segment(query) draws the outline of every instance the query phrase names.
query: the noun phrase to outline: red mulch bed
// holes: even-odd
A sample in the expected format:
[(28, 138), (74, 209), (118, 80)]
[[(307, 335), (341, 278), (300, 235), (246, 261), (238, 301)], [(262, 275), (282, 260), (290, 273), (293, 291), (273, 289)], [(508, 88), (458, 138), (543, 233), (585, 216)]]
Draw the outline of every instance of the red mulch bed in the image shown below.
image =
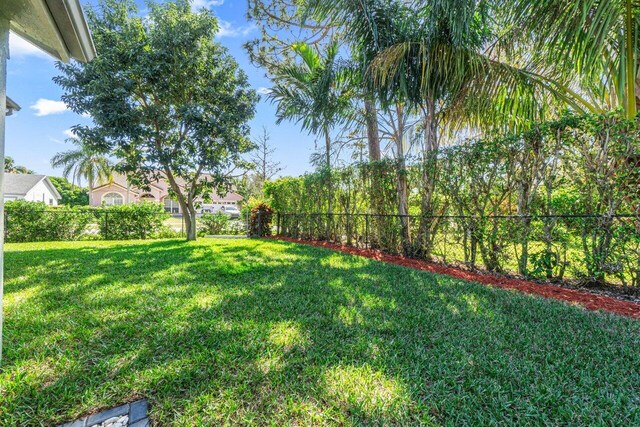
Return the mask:
[(625, 301), (602, 295), (597, 295), (584, 291), (569, 289), (553, 285), (483, 273), (468, 271), (435, 263), (387, 254), (376, 250), (357, 248), (320, 241), (310, 241), (280, 236), (276, 236), (274, 239), (332, 249), (348, 254), (361, 256), (381, 261), (470, 281), (507, 289), (512, 289), (527, 293), (554, 299), (578, 304), (590, 310), (601, 310), (629, 317), (640, 319), (640, 304), (629, 301)]

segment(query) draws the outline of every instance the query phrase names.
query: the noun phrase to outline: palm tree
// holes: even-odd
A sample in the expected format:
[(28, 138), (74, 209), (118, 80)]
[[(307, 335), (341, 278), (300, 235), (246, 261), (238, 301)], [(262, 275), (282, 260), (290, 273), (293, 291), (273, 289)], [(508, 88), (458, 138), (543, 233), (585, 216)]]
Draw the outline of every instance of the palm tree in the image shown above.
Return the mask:
[(18, 165), (16, 165), (14, 160), (11, 156), (6, 156), (5, 159), (5, 164), (4, 168), (5, 172), (9, 173), (22, 174), (34, 174), (34, 171), (33, 171), (29, 169), (24, 166)]
[[(324, 138), (325, 144), (325, 166), (330, 175), (331, 169), (331, 133), (334, 127), (346, 121), (352, 106), (350, 98), (349, 88), (345, 85), (341, 70), (336, 61), (338, 50), (338, 45), (331, 41), (323, 57), (307, 44), (303, 43), (292, 45), (299, 62), (285, 64), (278, 67), (273, 78), (275, 85), (270, 89), (269, 98), (277, 104), (277, 123), (287, 120), (292, 120), (301, 125), (302, 129)], [(328, 211), (332, 213), (332, 191), (329, 177), (329, 198)]]
[[(454, 130), (464, 127), (487, 129), (525, 126), (533, 121), (545, 118), (553, 105), (553, 97), (582, 109), (587, 108), (581, 98), (566, 87), (531, 70), (528, 63), (519, 58), (521, 64), (507, 63), (495, 47), (500, 35), (495, 24), (496, 14), (487, 0), (451, 0), (402, 2), (386, 0), (308, 0), (309, 12), (315, 19), (322, 18), (338, 22), (346, 34), (346, 38), (362, 53), (360, 57), (383, 107), (391, 105), (401, 106), (404, 113), (422, 115), (424, 168), (423, 177), (422, 208), (423, 218), (434, 215), (432, 197), (435, 183), (433, 174), (426, 165), (432, 165), (433, 152), (437, 152), (445, 125)], [(399, 213), (403, 211), (401, 176), (405, 174), (399, 173)], [(428, 236), (431, 225), (426, 222), (421, 226), (421, 234)]]
[(102, 154), (92, 150), (78, 139), (72, 139), (72, 142), (78, 146), (78, 148), (58, 153), (51, 159), (51, 166), (55, 168), (62, 167), (64, 177), (70, 180), (80, 186), (81, 180), (86, 179), (89, 189), (89, 201), (91, 204), (91, 194), (95, 184), (100, 181), (108, 180), (112, 178), (113, 166), (109, 158)]
[(638, 42), (640, 19), (637, 0), (500, 0), (512, 28), (507, 37), (513, 40), (533, 41), (534, 59), (541, 68), (549, 68), (551, 63), (558, 79), (568, 79), (577, 74), (581, 79), (582, 87), (610, 106), (624, 108), (627, 118), (634, 118), (637, 113), (637, 89), (640, 85), (637, 78), (638, 56)]

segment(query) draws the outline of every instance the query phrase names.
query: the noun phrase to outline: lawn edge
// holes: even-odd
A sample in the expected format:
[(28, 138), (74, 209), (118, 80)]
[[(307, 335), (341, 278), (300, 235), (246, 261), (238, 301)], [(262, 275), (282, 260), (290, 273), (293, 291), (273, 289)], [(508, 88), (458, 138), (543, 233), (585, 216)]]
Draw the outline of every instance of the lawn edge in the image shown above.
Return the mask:
[(557, 285), (540, 283), (528, 280), (512, 278), (493, 274), (474, 272), (427, 261), (408, 258), (398, 255), (392, 255), (376, 250), (359, 248), (322, 241), (298, 239), (284, 236), (273, 236), (268, 239), (320, 247), (352, 255), (359, 256), (387, 263), (406, 267), (499, 288), (514, 290), (524, 293), (565, 302), (577, 304), (590, 311), (603, 311), (640, 320), (640, 304), (603, 295), (598, 295), (584, 291), (569, 289)]

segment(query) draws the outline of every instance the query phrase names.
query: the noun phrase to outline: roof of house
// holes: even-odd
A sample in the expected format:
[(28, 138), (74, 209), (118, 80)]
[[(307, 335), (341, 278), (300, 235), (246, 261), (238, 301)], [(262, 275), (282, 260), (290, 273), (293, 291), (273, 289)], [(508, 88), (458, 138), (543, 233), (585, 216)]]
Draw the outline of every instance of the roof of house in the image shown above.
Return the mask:
[(15, 195), (24, 196), (34, 187), (39, 183), (44, 180), (46, 185), (50, 188), (51, 192), (60, 200), (61, 196), (55, 187), (50, 181), (46, 175), (26, 174), (22, 174), (4, 173), (4, 193), (10, 195)]
[[(125, 176), (120, 174), (114, 174), (108, 182), (100, 183), (94, 187), (94, 191), (105, 186), (112, 185), (118, 186), (124, 189), (128, 188), (131, 193), (142, 195), (147, 192), (129, 185)], [(230, 192), (223, 196), (221, 196), (214, 192), (212, 192), (210, 196), (213, 200), (239, 201), (244, 200), (242, 196), (236, 193)], [(169, 183), (165, 180), (160, 180), (150, 183), (150, 186), (155, 187), (165, 194), (169, 194)], [(185, 181), (181, 178), (176, 178), (176, 183), (181, 187), (185, 186)], [(203, 175), (203, 179), (207, 177), (207, 175)]]
[(82, 62), (87, 62), (95, 58), (96, 52), (79, 0), (22, 0), (18, 1), (0, 1), (0, 16), (9, 20), (11, 30), (28, 41), (57, 58), (65, 62), (72, 58)]
[(17, 103), (7, 96), (6, 99), (6, 107), (5, 109), (7, 113), (7, 115), (11, 115), (14, 112), (19, 111), (22, 109), (21, 108)]

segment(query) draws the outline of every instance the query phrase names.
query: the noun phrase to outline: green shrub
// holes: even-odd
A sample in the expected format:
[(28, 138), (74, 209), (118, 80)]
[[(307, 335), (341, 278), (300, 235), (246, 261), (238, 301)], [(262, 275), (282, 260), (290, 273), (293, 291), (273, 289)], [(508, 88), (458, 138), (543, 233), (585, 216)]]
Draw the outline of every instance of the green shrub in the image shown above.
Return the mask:
[(150, 237), (154, 239), (172, 239), (177, 238), (184, 237), (182, 232), (175, 230), (168, 226), (164, 225)]
[(85, 231), (87, 226), (92, 221), (92, 214), (85, 209), (72, 208), (64, 206), (51, 208), (40, 202), (29, 202), (20, 200), (6, 202), (6, 233), (5, 238), (7, 242), (59, 241), (64, 240), (78, 240)]
[(49, 179), (61, 196), (60, 204), (71, 206), (88, 206), (89, 204), (88, 188), (82, 188), (70, 182), (65, 178), (59, 177), (49, 177)]
[(241, 235), (246, 234), (247, 231), (245, 225), (246, 225), (246, 221), (242, 219), (237, 219), (235, 220), (230, 220), (227, 225), (224, 231), (224, 234), (235, 235)]
[(94, 211), (99, 228), (99, 232), (103, 239), (111, 240), (146, 239), (152, 237), (163, 228), (163, 223), (169, 216), (164, 210), (162, 205), (155, 203), (140, 203), (115, 206), (103, 207), (99, 208)]
[(220, 212), (212, 213), (204, 213), (199, 219), (199, 230), (205, 235), (219, 235), (223, 233), (227, 226), (230, 221), (229, 216), (224, 213)]

